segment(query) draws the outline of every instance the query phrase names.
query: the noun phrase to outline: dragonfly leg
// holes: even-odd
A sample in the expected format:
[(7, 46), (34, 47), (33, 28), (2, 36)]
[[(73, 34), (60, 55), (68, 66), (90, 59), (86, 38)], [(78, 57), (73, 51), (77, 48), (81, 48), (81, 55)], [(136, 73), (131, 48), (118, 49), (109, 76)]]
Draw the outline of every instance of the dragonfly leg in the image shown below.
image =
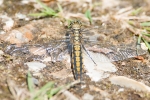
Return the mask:
[(87, 51), (85, 47), (84, 46), (83, 44), (82, 46), (83, 48), (88, 55), (95, 65), (98, 65), (96, 63)]

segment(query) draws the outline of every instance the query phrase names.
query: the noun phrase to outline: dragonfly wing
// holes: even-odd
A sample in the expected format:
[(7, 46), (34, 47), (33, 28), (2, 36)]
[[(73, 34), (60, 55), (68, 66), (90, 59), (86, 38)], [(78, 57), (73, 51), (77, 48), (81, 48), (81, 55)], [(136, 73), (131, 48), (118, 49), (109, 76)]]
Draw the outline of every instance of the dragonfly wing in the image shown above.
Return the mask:
[(104, 47), (101, 47), (101, 48), (97, 46), (95, 46), (87, 48), (87, 50), (92, 51), (96, 53), (102, 53), (107, 56), (110, 60), (111, 61), (116, 61), (123, 60), (129, 58), (135, 57), (141, 55), (146, 54), (147, 51), (140, 48), (136, 49), (136, 47), (133, 47), (133, 48), (129, 46), (123, 46), (125, 47), (121, 46), (116, 46), (106, 47), (108, 48)]
[(20, 46), (13, 44), (10, 45), (5, 48), (5, 52), (11, 55), (17, 56), (21, 55), (19, 56), (22, 56), (22, 54), (29, 54), (29, 51), (28, 46)]
[(68, 49), (63, 50), (63, 52), (60, 48), (58, 49), (57, 47), (57, 50), (50, 52), (49, 55), (51, 57), (51, 61), (56, 62), (57, 61), (61, 61), (65, 59), (66, 59), (66, 56), (68, 59), (68, 55), (66, 54), (70, 54), (69, 53)]
[(59, 44), (55, 45), (57, 44), (42, 45), (36, 44), (38, 45), (28, 45), (24, 44), (20, 46), (16, 45), (10, 45), (6, 47), (5, 52), (11, 55), (21, 57), (26, 57), (24, 58), (29, 59), (36, 60), (45, 61), (45, 59), (49, 58), (50, 59), (46, 61), (53, 61), (53, 62), (60, 61), (64, 59), (65, 59), (65, 55), (69, 53), (68, 48), (67, 50), (67, 45), (64, 44), (66, 43), (60, 43), (62, 44)]
[(128, 58), (137, 57), (137, 56), (145, 54), (147, 51), (140, 49), (135, 50), (137, 49), (135, 49), (128, 48), (124, 49), (112, 50), (114, 51), (106, 54), (110, 59), (112, 61), (116, 61), (123, 60)]

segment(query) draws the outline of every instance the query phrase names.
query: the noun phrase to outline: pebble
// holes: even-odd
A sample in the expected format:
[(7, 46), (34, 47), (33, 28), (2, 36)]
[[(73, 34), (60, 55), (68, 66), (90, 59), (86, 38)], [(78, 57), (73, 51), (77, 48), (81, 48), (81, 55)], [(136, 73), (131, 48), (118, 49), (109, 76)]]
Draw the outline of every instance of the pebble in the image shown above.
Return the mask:
[(34, 61), (32, 62), (26, 62), (25, 65), (27, 65), (29, 69), (29, 71), (38, 72), (44, 68), (46, 67), (46, 65), (40, 62)]
[(90, 93), (85, 93), (82, 98), (82, 100), (93, 100), (94, 98), (95, 97), (89, 94)]

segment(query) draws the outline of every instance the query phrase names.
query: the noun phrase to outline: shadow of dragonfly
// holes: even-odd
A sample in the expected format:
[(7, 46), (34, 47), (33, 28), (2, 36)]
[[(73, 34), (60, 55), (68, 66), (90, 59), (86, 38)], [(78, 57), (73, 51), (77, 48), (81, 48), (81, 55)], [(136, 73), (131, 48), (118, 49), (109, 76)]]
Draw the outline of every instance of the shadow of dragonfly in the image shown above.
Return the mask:
[(69, 54), (70, 56), (70, 61), (72, 69), (75, 79), (79, 79), (82, 80), (83, 68), (84, 67), (89, 65), (89, 60), (85, 60), (87, 59), (90, 59), (94, 66), (103, 66), (101, 67), (104, 71), (105, 66), (98, 62), (105, 62), (105, 64), (112, 61), (116, 61), (123, 60), (128, 58), (135, 57), (139, 55), (142, 55), (146, 53), (146, 51), (145, 51), (140, 48), (137, 49), (136, 46), (133, 48), (131, 48), (131, 45), (125, 46), (123, 45), (117, 46), (102, 44), (98, 42), (97, 41), (97, 37), (92, 37), (92, 36), (87, 38), (86, 35), (84, 38), (83, 32), (84, 34), (84, 30), (81, 29), (82, 23), (79, 21), (72, 21), (70, 25), (70, 32), (69, 30), (66, 34), (66, 38), (61, 40), (52, 40), (48, 42), (50, 43), (40, 44), (33, 44), (35, 45), (24, 44), (20, 45), (12, 44), (6, 47), (5, 52), (11, 55), (16, 56), (26, 56), (27, 59), (31, 59), (32, 58), (34, 60), (45, 61), (44, 59), (48, 57), (49, 57), (49, 61), (54, 61), (52, 62), (61, 61), (66, 58), (66, 55)]

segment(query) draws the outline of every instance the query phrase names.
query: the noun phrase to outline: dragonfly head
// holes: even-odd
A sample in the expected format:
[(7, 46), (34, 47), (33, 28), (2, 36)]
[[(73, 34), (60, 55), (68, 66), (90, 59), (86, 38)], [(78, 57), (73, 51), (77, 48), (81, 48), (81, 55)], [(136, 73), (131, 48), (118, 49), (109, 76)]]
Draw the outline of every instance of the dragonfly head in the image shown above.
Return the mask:
[(78, 20), (74, 21), (72, 21), (70, 25), (70, 28), (74, 30), (80, 30), (82, 25), (82, 23)]

